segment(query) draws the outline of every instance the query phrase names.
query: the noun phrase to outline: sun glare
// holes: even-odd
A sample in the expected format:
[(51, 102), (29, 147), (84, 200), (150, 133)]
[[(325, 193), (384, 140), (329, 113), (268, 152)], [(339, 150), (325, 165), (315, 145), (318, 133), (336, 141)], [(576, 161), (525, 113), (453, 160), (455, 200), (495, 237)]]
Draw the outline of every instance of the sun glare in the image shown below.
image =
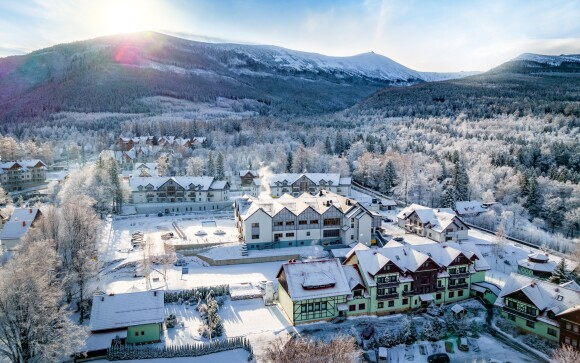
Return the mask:
[(102, 31), (110, 34), (125, 33), (140, 31), (151, 29), (156, 20), (153, 1), (141, 0), (113, 0), (111, 1), (103, 1), (101, 5), (102, 7)]

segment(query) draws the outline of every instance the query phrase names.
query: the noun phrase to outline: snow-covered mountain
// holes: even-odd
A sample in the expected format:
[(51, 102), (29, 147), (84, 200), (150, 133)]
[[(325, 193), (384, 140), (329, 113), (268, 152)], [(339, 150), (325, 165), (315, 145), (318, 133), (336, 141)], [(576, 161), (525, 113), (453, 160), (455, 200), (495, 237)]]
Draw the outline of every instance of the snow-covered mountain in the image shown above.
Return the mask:
[(563, 62), (572, 63), (580, 63), (580, 54), (564, 55), (564, 54), (556, 56), (535, 54), (531, 53), (524, 53), (517, 57), (511, 61), (525, 61), (537, 63), (544, 64), (552, 66), (561, 66)]
[(408, 68), (382, 55), (368, 53), (347, 57), (335, 57), (286, 49), (274, 46), (208, 43), (188, 40), (153, 32), (138, 33), (104, 37), (42, 49), (26, 55), (0, 58), (0, 119), (15, 120), (42, 117), (61, 111), (104, 112), (156, 112), (151, 102), (143, 101), (158, 96), (198, 103), (211, 103), (223, 98), (243, 101), (244, 107), (261, 114), (280, 114), (295, 115), (337, 111), (349, 107), (385, 86), (399, 86), (464, 77), (471, 73), (423, 73)]

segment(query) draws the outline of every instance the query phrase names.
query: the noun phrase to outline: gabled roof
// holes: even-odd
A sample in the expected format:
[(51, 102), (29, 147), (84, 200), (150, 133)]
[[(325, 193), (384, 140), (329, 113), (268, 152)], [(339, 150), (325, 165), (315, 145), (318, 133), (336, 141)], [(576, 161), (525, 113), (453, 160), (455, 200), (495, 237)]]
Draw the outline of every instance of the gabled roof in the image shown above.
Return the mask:
[(550, 311), (557, 315), (564, 313), (569, 309), (580, 305), (580, 293), (576, 289), (568, 288), (566, 286), (554, 284), (546, 281), (539, 280), (526, 276), (512, 273), (501, 292), (495, 304), (501, 307), (505, 304), (505, 297), (509, 296), (517, 292), (524, 294), (540, 311), (545, 312)]
[[(283, 264), (277, 276), (279, 279), (283, 271), (288, 289), (288, 294), (293, 301), (296, 301), (334, 296), (349, 295), (351, 292), (345, 273), (338, 259), (328, 259), (315, 261), (287, 263)], [(316, 286), (325, 286), (327, 287), (316, 288)]]
[(120, 329), (138, 325), (157, 323), (162, 323), (164, 320), (164, 291), (146, 291), (144, 292), (139, 292), (111, 295), (98, 295), (93, 297), (90, 324), (90, 330), (93, 331)]
[(460, 201), (456, 202), (456, 209), (455, 207), (456, 212), (460, 215), (477, 213), (481, 213), (487, 211), (487, 210), (488, 209), (483, 206), (482, 202), (476, 200), (473, 200), (469, 201)]
[(466, 228), (470, 228), (454, 213), (446, 208), (446, 211), (439, 209), (434, 209), (415, 204), (410, 205), (412, 206), (407, 207), (397, 214), (397, 219), (407, 219), (412, 215), (416, 215), (423, 224), (434, 231), (441, 232), (451, 225), (454, 222), (465, 225)]
[(285, 185), (290, 186), (304, 176), (316, 185), (321, 186), (331, 185), (329, 186), (350, 185), (351, 183), (351, 178), (345, 177), (340, 178), (340, 174), (336, 173), (281, 173), (279, 174), (275, 174), (269, 175), (267, 179), (254, 180), (255, 185), (261, 185), (264, 180), (266, 180), (270, 186), (277, 187), (281, 187)]
[(39, 167), (46, 170), (47, 166), (45, 163), (38, 159), (32, 159), (30, 160), (23, 160), (6, 162), (2, 163), (0, 160), (0, 174), (4, 174), (4, 170), (15, 169), (19, 169), (23, 171), (27, 171), (31, 168), (35, 168)]
[(22, 238), (28, 231), (31, 227), (32, 223), (36, 218), (39, 215), (40, 211), (38, 208), (15, 208), (9, 220), (5, 223), (3, 228), (0, 232), (0, 240), (10, 240)]
[(130, 187), (134, 191), (138, 191), (139, 186), (145, 187), (150, 184), (155, 189), (157, 189), (169, 181), (172, 180), (179, 185), (188, 190), (189, 185), (201, 186), (201, 190), (207, 191), (211, 188), (215, 190), (222, 189), (226, 186), (226, 182), (214, 181), (213, 177), (204, 176), (200, 177), (182, 176), (176, 176), (172, 177), (134, 177), (129, 180)]

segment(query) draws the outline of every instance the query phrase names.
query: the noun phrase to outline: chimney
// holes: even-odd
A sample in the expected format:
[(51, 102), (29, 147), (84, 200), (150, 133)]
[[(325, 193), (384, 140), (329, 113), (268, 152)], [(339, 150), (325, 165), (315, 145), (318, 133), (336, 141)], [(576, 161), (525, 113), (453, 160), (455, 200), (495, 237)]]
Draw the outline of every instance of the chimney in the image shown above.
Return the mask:
[(33, 211), (31, 207), (29, 210), (30, 215), (31, 213), (32, 215), (32, 211)]
[(154, 296), (157, 296), (157, 291), (154, 291)]
[(26, 221), (22, 221), (22, 226), (25, 227), (26, 225)]

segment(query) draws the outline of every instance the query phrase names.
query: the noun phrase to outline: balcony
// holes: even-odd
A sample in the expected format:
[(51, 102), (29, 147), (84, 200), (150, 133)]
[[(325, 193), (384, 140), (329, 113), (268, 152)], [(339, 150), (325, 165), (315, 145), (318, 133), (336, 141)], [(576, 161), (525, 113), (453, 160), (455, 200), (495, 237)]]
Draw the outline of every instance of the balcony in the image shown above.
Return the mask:
[(411, 296), (419, 294), (412, 290), (408, 291), (403, 291), (402, 294), (404, 297)]
[(528, 320), (535, 321), (537, 320), (537, 316), (529, 314), (525, 312), (517, 310), (518, 309), (511, 308), (507, 306), (503, 306), (503, 308), (502, 308), (504, 312), (513, 314), (514, 315), (519, 316), (523, 318)]
[(393, 293), (389, 294), (385, 294), (381, 295), (377, 294), (376, 297), (377, 300), (390, 300), (399, 298), (399, 294), (397, 293)]
[(467, 283), (463, 283), (461, 284), (450, 285), (446, 288), (449, 290), (457, 290), (464, 289), (468, 288), (468, 284)]
[(382, 282), (378, 282), (376, 283), (378, 287), (394, 287), (399, 285), (400, 283), (400, 281), (398, 280), (394, 281), (390, 281), (389, 280)]
[(449, 273), (450, 278), (460, 278), (469, 277), (470, 273), (469, 271), (465, 271), (467, 272), (463, 272)]

